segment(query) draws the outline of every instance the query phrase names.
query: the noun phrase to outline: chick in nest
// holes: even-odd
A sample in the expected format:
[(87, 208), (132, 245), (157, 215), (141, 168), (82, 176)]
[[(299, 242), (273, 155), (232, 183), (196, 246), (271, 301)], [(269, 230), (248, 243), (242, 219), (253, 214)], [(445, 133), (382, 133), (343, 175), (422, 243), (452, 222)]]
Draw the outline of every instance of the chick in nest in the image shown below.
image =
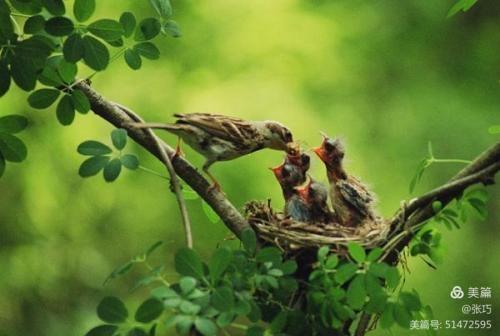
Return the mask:
[(315, 152), (324, 163), (327, 171), (327, 175), (330, 185), (330, 195), (332, 206), (342, 225), (352, 227), (360, 226), (365, 221), (373, 221), (377, 218), (373, 208), (374, 197), (367, 187), (355, 177), (347, 173), (343, 165), (343, 161), (345, 153), (344, 147), (340, 139), (332, 139), (323, 134), (324, 139), (322, 145), (314, 149)]
[(327, 187), (323, 184), (314, 180), (311, 178), (309, 176), (307, 182), (301, 186), (294, 188), (298, 195), (302, 198), (303, 202), (307, 205), (309, 209), (310, 215), (309, 221), (317, 223), (329, 223), (336, 220), (336, 218), (328, 206), (328, 191)]

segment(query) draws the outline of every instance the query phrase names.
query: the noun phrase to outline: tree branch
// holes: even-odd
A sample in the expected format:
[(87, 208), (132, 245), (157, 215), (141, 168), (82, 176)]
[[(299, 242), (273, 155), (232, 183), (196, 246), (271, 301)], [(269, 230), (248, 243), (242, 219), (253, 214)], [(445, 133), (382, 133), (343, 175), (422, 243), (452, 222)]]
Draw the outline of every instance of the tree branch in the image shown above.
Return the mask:
[[(206, 201), (219, 216), (225, 224), (236, 236), (240, 237), (242, 231), (250, 226), (243, 216), (225, 196), (225, 195), (214, 188), (210, 188), (210, 183), (187, 161), (179, 156), (174, 156), (175, 150), (160, 140), (159, 142), (171, 161), (173, 167), (178, 176), (184, 180), (202, 199)], [(158, 147), (155, 138), (148, 131), (131, 127), (130, 123), (136, 121), (114, 103), (107, 100), (92, 88), (86, 82), (80, 82), (74, 86), (86, 95), (90, 102), (92, 110), (98, 115), (116, 127), (126, 129), (131, 138), (160, 160), (162, 160), (161, 152)]]
[[(434, 216), (434, 211), (432, 207), (433, 200), (440, 200), (444, 206), (462, 193), (468, 186), (479, 183), (489, 184), (493, 184), (495, 174), (500, 170), (500, 141), (483, 152), (471, 163), (464, 168), (452, 178), (448, 183), (429, 192), (412, 201), (407, 208), (397, 212), (391, 221), (391, 234), (397, 234), (400, 227), (411, 228)], [(399, 254), (410, 242), (413, 236), (408, 229), (408, 234), (402, 237), (402, 239), (394, 245), (384, 261), (390, 264), (396, 264), (399, 260)], [(355, 336), (364, 336), (367, 331), (372, 315), (363, 313), (360, 318), (355, 332)]]

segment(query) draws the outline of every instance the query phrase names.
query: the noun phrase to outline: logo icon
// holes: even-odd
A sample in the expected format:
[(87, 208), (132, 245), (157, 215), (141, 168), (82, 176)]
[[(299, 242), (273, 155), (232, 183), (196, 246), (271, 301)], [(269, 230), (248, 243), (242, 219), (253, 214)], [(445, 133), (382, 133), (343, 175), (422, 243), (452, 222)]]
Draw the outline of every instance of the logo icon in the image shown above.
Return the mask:
[(454, 286), (450, 294), (450, 297), (453, 299), (462, 299), (464, 297), (464, 293), (461, 287), (459, 286)]

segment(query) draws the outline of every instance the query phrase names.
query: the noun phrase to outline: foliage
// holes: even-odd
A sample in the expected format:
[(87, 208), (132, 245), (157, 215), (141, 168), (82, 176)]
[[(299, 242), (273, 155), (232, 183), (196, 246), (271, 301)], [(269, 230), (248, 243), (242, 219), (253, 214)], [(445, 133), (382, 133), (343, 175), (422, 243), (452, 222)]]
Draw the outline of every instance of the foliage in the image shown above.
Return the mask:
[(448, 18), (456, 14), (460, 11), (466, 12), (467, 11), (473, 6), (477, 3), (478, 0), (458, 0), (455, 4), (449, 11), (447, 15)]
[(28, 126), (28, 121), (24, 116), (16, 115), (8, 115), (10, 116), (0, 117), (0, 177), (4, 174), (6, 166), (6, 162), (21, 162), (26, 159), (27, 153), (27, 149), (23, 141), (13, 134), (21, 132)]
[[(135, 15), (130, 12), (123, 12), (119, 19), (102, 18), (89, 22), (95, 10), (96, 0), (75, 0), (73, 7), (73, 18), (68, 15), (65, 3), (61, 0), (42, 1), (38, 0), (22, 1), (14, 1), (0, 0), (0, 97), (8, 92), (13, 81), (20, 89), (31, 93), (28, 98), (28, 104), (35, 109), (47, 109), (55, 104), (57, 121), (64, 126), (71, 125), (75, 118), (75, 111), (84, 114), (90, 110), (90, 103), (83, 92), (75, 88), (80, 64), (84, 64), (96, 72), (105, 70), (111, 62), (123, 55), (125, 61), (132, 70), (140, 69), (143, 59), (155, 60), (159, 58), (160, 52), (152, 40), (159, 34), (180, 37), (180, 31), (175, 21), (171, 20), (172, 10), (169, 0), (151, 0), (151, 5), (158, 17), (148, 17), (141, 20), (138, 25)], [(135, 165), (135, 160), (129, 157), (122, 160), (108, 160), (100, 154), (88, 160), (83, 175), (95, 174), (104, 168), (106, 181), (110, 181), (118, 177), (121, 165)], [(21, 162), (26, 156), (26, 148), (22, 142), (8, 132), (2, 132), (0, 140), (0, 177), (4, 171), (5, 161)], [(22, 31), (19, 27), (15, 17), (26, 17)], [(110, 49), (118, 49), (112, 57)]]

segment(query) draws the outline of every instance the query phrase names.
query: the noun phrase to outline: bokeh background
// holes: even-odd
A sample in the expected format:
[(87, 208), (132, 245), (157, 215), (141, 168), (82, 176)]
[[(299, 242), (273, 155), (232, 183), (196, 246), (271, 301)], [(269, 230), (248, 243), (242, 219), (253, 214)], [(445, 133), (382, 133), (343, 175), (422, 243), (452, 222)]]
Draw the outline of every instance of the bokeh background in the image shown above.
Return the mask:
[[(146, 61), (138, 73), (128, 69), (122, 60), (113, 63), (107, 71), (94, 77), (93, 86), (108, 98), (129, 106), (151, 121), (171, 121), (173, 112), (214, 112), (252, 119), (277, 119), (290, 127), (307, 148), (320, 143), (319, 130), (345, 138), (349, 170), (370, 184), (379, 197), (380, 212), (388, 217), (399, 207), (400, 201), (411, 198), (407, 187), (419, 161), (426, 155), (427, 141), (432, 141), (436, 157), (471, 159), (499, 138), (487, 132), (489, 126), (499, 123), (500, 93), (500, 1), (481, 1), (468, 12), (446, 20), (446, 13), (455, 1), (267, 0), (240, 1), (234, 0), (188, 1), (173, 1), (175, 17), (183, 29), (182, 39), (159, 38), (163, 58), (156, 62)], [(103, 287), (103, 282), (112, 269), (159, 239), (165, 242), (153, 263), (165, 263), (169, 278), (176, 279), (172, 267), (173, 252), (184, 243), (177, 206), (165, 180), (140, 171), (123, 173), (115, 183), (106, 184), (101, 176), (83, 179), (76, 173), (84, 158), (75, 152), (78, 144), (91, 138), (109, 143), (110, 126), (94, 115), (78, 116), (73, 126), (60, 127), (53, 110), (33, 111), (25, 104), (26, 95), (16, 88), (0, 101), (0, 114), (25, 113), (31, 120), (31, 128), (21, 136), (29, 146), (29, 159), (21, 165), (9, 165), (0, 185), (0, 335), (82, 335), (97, 322), (95, 307), (104, 295), (124, 296), (132, 308), (147, 292), (128, 293), (141, 271), (137, 270)], [(459, 303), (448, 298), (452, 286), (492, 287), (493, 316), (479, 318), (493, 320), (493, 331), (440, 331), (439, 335), (498, 335), (500, 307), (499, 187), (490, 188), (490, 215), (486, 222), (475, 220), (454, 231), (443, 230), (446, 249), (444, 263), (434, 271), (417, 258), (408, 261), (411, 273), (406, 275), (406, 288), (417, 288), (423, 300), (434, 308), (436, 319), (463, 319)], [(236, 161), (214, 165), (212, 171), (219, 179), (229, 198), (240, 208), (247, 200), (271, 198), (274, 206), (282, 207), (280, 190), (268, 168), (283, 160), (279, 152), (263, 151)], [(221, 224), (208, 222), (199, 201), (188, 201), (193, 223), (195, 247), (206, 258), (230, 232)], [(95, 17), (117, 17), (126, 9), (145, 16), (153, 14), (146, 0), (99, 1)], [(442, 183), (462, 167), (458, 164), (435, 165), (426, 173), (416, 192), (421, 193)], [(137, 146), (129, 143), (127, 151), (139, 155), (142, 165), (163, 173), (161, 165)], [(315, 159), (311, 175), (325, 181), (324, 167)], [(203, 161), (199, 155), (184, 147), (188, 159), (199, 166)], [(394, 335), (424, 335), (422, 331), (406, 331), (394, 328)], [(164, 138), (173, 145), (176, 138), (165, 134)], [(376, 330), (371, 336), (390, 334)], [(81, 67), (81, 76), (91, 72)]]

